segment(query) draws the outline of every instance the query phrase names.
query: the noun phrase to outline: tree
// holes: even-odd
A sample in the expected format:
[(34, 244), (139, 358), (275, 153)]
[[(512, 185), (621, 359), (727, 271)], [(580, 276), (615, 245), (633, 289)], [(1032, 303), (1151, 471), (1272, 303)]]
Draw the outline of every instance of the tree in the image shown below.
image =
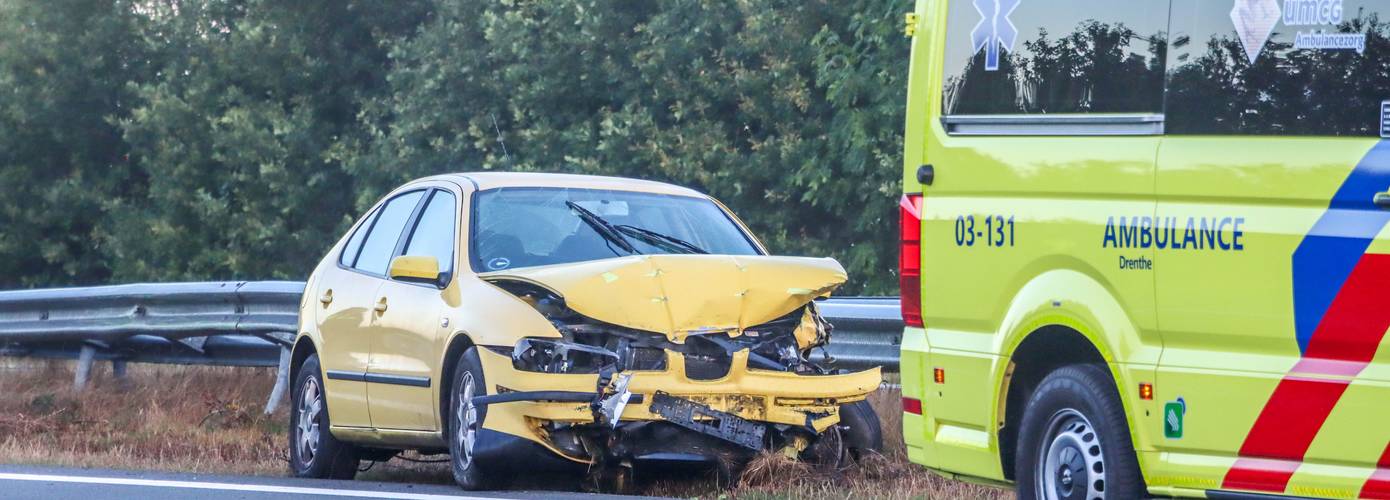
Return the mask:
[(898, 33), (905, 0), (501, 0), (489, 3), (460, 0), (56, 0), (0, 0), (0, 234), (0, 286), (41, 286), (158, 280), (302, 278), (356, 217), (388, 190), (409, 179), (435, 173), (500, 169), (617, 175), (673, 182), (702, 190), (726, 201), (777, 253), (838, 257), (852, 274), (847, 292), (889, 293), (897, 286), (893, 268), (909, 43)]
[(187, 2), (168, 0), (146, 4), (150, 24), (143, 39), (151, 51), (160, 51), (167, 64), (153, 78), (128, 84), (140, 103), (120, 125), (134, 161), (150, 180), (145, 196), (126, 200), (111, 210), (112, 229), (106, 237), (116, 281), (245, 278), (303, 278), (355, 217), (356, 180), (342, 169), (341, 144), (360, 134), (355, 119), (363, 104), (382, 98), (389, 61), (381, 40), (410, 33), (429, 12), (421, 2), (317, 1), (280, 2), (265, 0)]
[(143, 175), (127, 161), (128, 148), (115, 121), (129, 115), (133, 95), (125, 82), (146, 79), (152, 67), (136, 34), (142, 22), (128, 2), (108, 0), (64, 0), (48, 2), (0, 2), (0, 277), (0, 287), (7, 288), (54, 284), (103, 283), (112, 273), (100, 247), (107, 230), (101, 223), (110, 203), (142, 192)]
[(835, 255), (850, 269), (853, 291), (887, 292), (894, 288), (895, 203), (899, 193), (901, 137), (908, 45), (897, 31), (898, 2), (865, 0), (851, 2), (758, 0), (724, 1), (539, 0), (501, 3), (440, 2), (435, 16), (417, 32), (392, 44), (391, 101), (369, 108), (362, 121), (373, 138), (350, 170), (378, 187), (372, 195), (359, 200), (359, 209), (401, 180), (444, 171), (507, 169), (630, 176), (673, 182), (705, 191), (727, 202), (778, 254)]

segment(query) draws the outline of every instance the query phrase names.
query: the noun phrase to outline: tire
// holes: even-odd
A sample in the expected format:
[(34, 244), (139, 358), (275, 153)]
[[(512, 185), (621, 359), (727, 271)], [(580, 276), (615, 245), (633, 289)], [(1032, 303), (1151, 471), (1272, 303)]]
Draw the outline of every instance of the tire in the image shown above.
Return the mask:
[(872, 406), (866, 400), (840, 406), (840, 425), (843, 427), (845, 444), (852, 456), (856, 459), (860, 459), (869, 453), (882, 453), (883, 445), (883, 438), (880, 420)]
[(1129, 433), (1126, 416), (1110, 374), (1102, 364), (1065, 366), (1046, 376), (1030, 397), (1025, 407), (1015, 461), (1018, 499), (1084, 500), (1144, 498), (1146, 490)]
[(354, 479), (359, 464), (358, 451), (354, 446), (337, 440), (330, 432), (330, 422), (318, 356), (314, 354), (309, 356), (299, 367), (293, 388), (290, 410), (289, 454), (291, 471), (294, 476), (304, 478), (341, 479)]
[(487, 394), (480, 360), (475, 347), (470, 347), (461, 356), (454, 370), (448, 418), (449, 447), (451, 467), (456, 483), (465, 490), (481, 490), (493, 484), (485, 466), (475, 459), (475, 449), (480, 435), (487, 408), (473, 406), (471, 397)]
[(866, 455), (882, 453), (883, 440), (880, 422), (871, 405), (866, 400), (841, 405), (839, 409), (840, 422), (824, 431), (802, 455), (803, 459), (820, 467), (835, 470), (843, 469), (851, 465), (853, 461), (862, 460)]

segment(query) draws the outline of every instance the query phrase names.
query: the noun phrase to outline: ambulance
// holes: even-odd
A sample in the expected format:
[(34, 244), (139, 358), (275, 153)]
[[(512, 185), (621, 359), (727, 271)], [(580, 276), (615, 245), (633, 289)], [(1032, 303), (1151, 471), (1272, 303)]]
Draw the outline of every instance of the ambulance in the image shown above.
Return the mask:
[(911, 44), (903, 184), (900, 268), (904, 330), (901, 360), (905, 439), (910, 460), (949, 477), (1015, 488), (1020, 498), (1088, 499), (1164, 496), (1210, 498), (1390, 498), (1390, 170), (1390, 0), (918, 0), (905, 25)]

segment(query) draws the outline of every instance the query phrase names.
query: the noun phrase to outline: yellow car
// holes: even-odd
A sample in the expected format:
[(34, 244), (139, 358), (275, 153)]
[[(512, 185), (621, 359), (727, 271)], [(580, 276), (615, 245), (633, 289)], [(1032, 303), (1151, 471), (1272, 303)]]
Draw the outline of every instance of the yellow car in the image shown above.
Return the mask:
[(882, 446), (877, 418), (863, 399), (881, 383), (878, 369), (842, 374), (817, 365), (811, 349), (826, 343), (831, 329), (814, 304), (846, 280), (845, 270), (831, 258), (772, 257), (727, 208), (703, 193), (661, 183), (590, 176), (505, 173), (468, 173), (432, 177), (408, 183), (386, 196), (337, 243), (308, 279), (292, 358), (291, 467), (297, 477), (351, 478), (362, 460), (387, 460), (403, 449), (449, 454), (456, 481), (467, 490), (496, 485), (494, 471), (520, 464), (529, 470), (552, 463), (585, 465), (601, 487), (619, 489), (629, 480), (633, 464), (651, 460), (695, 460), (734, 464), (760, 450), (770, 450), (835, 461)]

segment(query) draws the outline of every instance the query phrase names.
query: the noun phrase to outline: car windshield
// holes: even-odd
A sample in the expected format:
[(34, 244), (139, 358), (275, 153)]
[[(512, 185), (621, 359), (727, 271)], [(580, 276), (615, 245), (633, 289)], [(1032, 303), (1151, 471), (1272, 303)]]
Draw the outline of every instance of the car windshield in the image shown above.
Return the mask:
[(749, 237), (719, 206), (705, 198), (622, 191), (562, 188), (500, 188), (480, 192), (475, 195), (472, 230), (472, 266), (477, 273), (524, 267), (580, 262), (638, 254), (703, 253), (729, 255), (756, 255), (760, 253)]

